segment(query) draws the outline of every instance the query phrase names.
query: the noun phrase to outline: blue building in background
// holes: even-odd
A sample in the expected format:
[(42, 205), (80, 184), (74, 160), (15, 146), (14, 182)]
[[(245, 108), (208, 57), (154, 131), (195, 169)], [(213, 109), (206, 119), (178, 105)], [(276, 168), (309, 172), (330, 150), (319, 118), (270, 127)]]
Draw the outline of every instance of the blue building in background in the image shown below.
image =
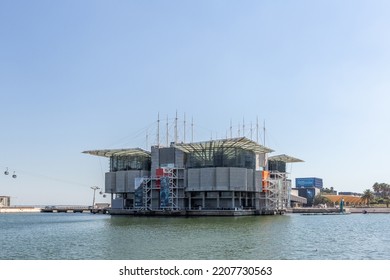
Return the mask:
[(308, 178), (295, 178), (296, 188), (317, 188), (322, 189), (323, 187), (323, 181), (321, 178), (312, 177)]
[(320, 189), (315, 187), (306, 187), (302, 188), (297, 188), (299, 197), (302, 197), (306, 198), (307, 202), (304, 205), (304, 206), (311, 207), (314, 205), (314, 201), (316, 196), (319, 194), (320, 194)]
[(312, 177), (308, 177), (310, 178), (296, 178), (295, 180), (295, 184), (296, 188), (298, 191), (298, 195), (307, 199), (307, 203), (303, 205), (309, 207), (313, 206), (315, 196), (319, 194), (320, 194), (321, 190), (323, 187), (323, 180), (320, 178)]

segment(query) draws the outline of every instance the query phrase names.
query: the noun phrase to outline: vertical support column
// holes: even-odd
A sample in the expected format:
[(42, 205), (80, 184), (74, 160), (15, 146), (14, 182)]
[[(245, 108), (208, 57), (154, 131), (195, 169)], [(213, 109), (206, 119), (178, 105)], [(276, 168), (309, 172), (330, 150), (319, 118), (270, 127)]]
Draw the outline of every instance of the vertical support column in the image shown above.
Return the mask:
[(217, 201), (217, 207), (219, 210), (220, 206), (220, 192), (217, 192), (217, 199), (216, 197)]
[(192, 193), (190, 192), (188, 192), (189, 198), (188, 196), (189, 201), (188, 206), (190, 211), (192, 207)]
[(205, 208), (206, 203), (205, 202), (205, 192), (202, 192), (202, 208)]
[(232, 191), (232, 207), (234, 210), (235, 206), (235, 193), (236, 192)]
[(263, 207), (264, 205), (260, 203), (260, 199), (264, 199), (261, 196), (260, 192), (255, 192), (254, 195), (254, 205), (256, 210), (260, 210), (262, 205)]

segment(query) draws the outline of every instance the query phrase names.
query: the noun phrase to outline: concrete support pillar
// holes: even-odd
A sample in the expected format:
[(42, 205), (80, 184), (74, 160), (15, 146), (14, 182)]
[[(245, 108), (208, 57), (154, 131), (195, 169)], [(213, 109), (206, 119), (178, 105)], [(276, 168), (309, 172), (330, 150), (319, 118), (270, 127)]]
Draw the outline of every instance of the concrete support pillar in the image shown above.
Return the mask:
[(261, 196), (260, 193), (255, 193), (255, 205), (256, 209), (260, 210), (262, 206), (262, 203), (260, 203)]
[(232, 208), (235, 208), (235, 193), (236, 192), (232, 191)]
[(217, 192), (217, 199), (216, 197), (217, 201), (217, 208), (220, 208), (220, 192)]
[(205, 208), (206, 203), (205, 202), (206, 198), (205, 200), (205, 192), (202, 192), (202, 208)]
[(192, 203), (191, 205), (192, 201), (191, 202), (192, 198), (192, 195), (191, 194), (193, 193), (189, 192), (188, 193), (189, 197), (188, 198), (189, 201), (188, 206), (190, 210), (192, 207)]

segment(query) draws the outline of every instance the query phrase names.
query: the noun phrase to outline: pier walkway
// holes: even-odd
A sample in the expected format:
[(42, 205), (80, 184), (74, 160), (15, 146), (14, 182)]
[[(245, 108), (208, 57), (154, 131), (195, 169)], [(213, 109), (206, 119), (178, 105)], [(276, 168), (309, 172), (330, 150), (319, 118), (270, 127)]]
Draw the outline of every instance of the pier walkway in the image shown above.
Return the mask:
[(90, 206), (75, 206), (69, 205), (71, 206), (47, 206), (43, 208), (41, 208), (40, 212), (47, 213), (91, 213), (95, 214), (99, 213), (100, 214), (104, 214), (108, 213), (107, 208), (93, 208)]

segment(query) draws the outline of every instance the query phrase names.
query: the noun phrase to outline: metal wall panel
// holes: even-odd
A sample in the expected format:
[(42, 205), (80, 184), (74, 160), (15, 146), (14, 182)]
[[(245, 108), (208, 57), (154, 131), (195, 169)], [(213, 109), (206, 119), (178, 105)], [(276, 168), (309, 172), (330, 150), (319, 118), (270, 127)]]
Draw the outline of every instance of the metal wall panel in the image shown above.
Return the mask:
[(152, 146), (151, 149), (151, 168), (152, 176), (156, 176), (155, 171), (158, 167), (159, 169), (159, 148), (155, 146)]
[(216, 168), (216, 190), (220, 190), (222, 191), (226, 190), (230, 190), (230, 186), (229, 181), (230, 178), (229, 171), (230, 168), (226, 167), (218, 167), (220, 168)]
[(191, 191), (191, 190), (195, 191), (199, 191), (200, 189), (200, 169), (188, 169), (187, 175), (188, 177), (188, 183), (187, 190)]
[(184, 161), (185, 155), (183, 151), (176, 149), (175, 150), (175, 167), (178, 168), (184, 168)]
[(127, 171), (117, 171), (116, 174), (116, 191), (117, 193), (121, 193), (125, 192), (126, 184), (126, 179)]
[(253, 170), (247, 169), (247, 191), (255, 191), (254, 184), (255, 186), (254, 181), (254, 175)]
[(116, 191), (116, 176), (115, 172), (108, 172), (106, 173), (105, 174), (105, 193), (115, 193)]
[(230, 168), (230, 186), (231, 190), (244, 191), (246, 191), (247, 187), (247, 179), (246, 168)]
[(254, 174), (255, 182), (255, 191), (257, 191), (257, 192), (262, 190), (262, 171), (255, 171), (255, 176)]
[(200, 178), (200, 188), (203, 190), (215, 190), (216, 182), (215, 184), (216, 178), (216, 168), (203, 168), (201, 169)]
[(256, 157), (256, 170), (260, 170), (260, 168), (265, 166), (266, 160), (266, 155), (262, 153), (261, 154), (257, 154)]
[(127, 171), (126, 174), (127, 177), (126, 180), (125, 192), (134, 192), (135, 190), (135, 178), (140, 177), (140, 171), (139, 171), (133, 170), (135, 171)]

